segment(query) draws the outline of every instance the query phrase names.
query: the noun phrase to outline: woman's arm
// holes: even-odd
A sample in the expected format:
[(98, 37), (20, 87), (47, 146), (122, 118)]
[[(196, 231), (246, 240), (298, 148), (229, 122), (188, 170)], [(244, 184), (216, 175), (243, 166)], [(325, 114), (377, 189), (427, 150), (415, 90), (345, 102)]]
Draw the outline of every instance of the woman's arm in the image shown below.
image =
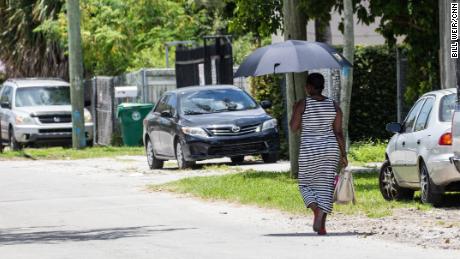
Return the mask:
[(291, 130), (295, 132), (299, 130), (301, 128), (301, 124), (302, 114), (304, 111), (305, 107), (304, 103), (306, 102), (303, 100), (299, 101), (293, 106), (293, 113), (291, 118), (290, 125)]
[(341, 161), (341, 166), (346, 167), (348, 164), (347, 155), (345, 149), (345, 141), (343, 133), (342, 122), (343, 118), (343, 114), (339, 106), (334, 102), (334, 103), (336, 110), (336, 116), (333, 127), (334, 129), (334, 133), (337, 139), (340, 150), (341, 156), (340, 162)]

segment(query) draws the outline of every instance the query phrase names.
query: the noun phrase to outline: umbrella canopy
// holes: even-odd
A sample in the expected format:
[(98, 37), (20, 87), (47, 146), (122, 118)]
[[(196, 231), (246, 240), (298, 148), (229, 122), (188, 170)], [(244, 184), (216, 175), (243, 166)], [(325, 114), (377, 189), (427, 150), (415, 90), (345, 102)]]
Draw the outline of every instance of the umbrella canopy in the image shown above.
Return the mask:
[(320, 42), (299, 41), (295, 40), (289, 40), (281, 43), (277, 43), (257, 49), (244, 60), (235, 74), (235, 77), (250, 76), (257, 76), (275, 73), (281, 73), (302, 72), (313, 69), (321, 69), (326, 68), (335, 69), (339, 69), (345, 66), (352, 66), (351, 63), (333, 48), (327, 44)]

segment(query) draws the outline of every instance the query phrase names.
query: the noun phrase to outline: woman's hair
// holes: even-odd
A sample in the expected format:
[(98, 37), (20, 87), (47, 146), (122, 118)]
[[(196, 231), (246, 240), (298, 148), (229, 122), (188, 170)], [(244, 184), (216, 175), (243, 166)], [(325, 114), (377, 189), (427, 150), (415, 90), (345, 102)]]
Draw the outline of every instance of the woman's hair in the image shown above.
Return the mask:
[(320, 92), (324, 89), (324, 85), (325, 81), (323, 75), (319, 73), (312, 73), (308, 75), (307, 80), (307, 84), (311, 85), (316, 90)]

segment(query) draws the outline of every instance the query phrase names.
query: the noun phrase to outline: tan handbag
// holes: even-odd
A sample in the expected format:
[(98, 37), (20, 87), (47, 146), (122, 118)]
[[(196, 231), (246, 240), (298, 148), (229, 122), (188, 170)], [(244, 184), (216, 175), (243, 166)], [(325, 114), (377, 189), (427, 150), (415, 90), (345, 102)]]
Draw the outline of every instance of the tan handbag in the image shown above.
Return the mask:
[(338, 177), (337, 183), (335, 187), (334, 196), (334, 202), (340, 204), (346, 204), (350, 202), (354, 204), (356, 203), (355, 193), (352, 174), (350, 170), (346, 170), (342, 169)]

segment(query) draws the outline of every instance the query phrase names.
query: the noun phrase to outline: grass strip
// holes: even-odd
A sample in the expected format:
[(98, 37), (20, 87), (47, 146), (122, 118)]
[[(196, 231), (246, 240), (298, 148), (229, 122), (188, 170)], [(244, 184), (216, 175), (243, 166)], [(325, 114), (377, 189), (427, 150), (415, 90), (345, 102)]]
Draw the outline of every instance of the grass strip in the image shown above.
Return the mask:
[[(174, 192), (191, 194), (204, 199), (218, 200), (222, 200), (244, 204), (256, 205), (261, 207), (277, 209), (295, 214), (303, 214), (307, 211), (298, 190), (297, 182), (289, 177), (289, 173), (259, 172), (250, 170), (241, 173), (217, 176), (196, 177), (188, 178), (173, 182), (161, 185), (151, 185), (150, 189), (156, 191), (164, 190)], [(350, 215), (365, 215), (372, 218), (377, 218), (391, 215), (394, 208), (413, 208), (421, 210), (428, 210), (430, 206), (422, 204), (418, 201), (396, 202), (397, 201), (389, 202), (383, 199), (378, 188), (377, 173), (360, 173), (354, 175), (357, 201), (357, 205), (335, 205), (334, 211)]]
[(33, 159), (56, 160), (63, 160), (86, 159), (90, 158), (111, 157), (129, 155), (144, 155), (144, 147), (119, 147), (105, 146), (103, 147), (89, 147), (81, 150), (77, 150), (70, 148), (55, 147), (47, 148), (27, 148), (21, 151), (6, 151), (0, 154), (0, 160), (10, 160)]

